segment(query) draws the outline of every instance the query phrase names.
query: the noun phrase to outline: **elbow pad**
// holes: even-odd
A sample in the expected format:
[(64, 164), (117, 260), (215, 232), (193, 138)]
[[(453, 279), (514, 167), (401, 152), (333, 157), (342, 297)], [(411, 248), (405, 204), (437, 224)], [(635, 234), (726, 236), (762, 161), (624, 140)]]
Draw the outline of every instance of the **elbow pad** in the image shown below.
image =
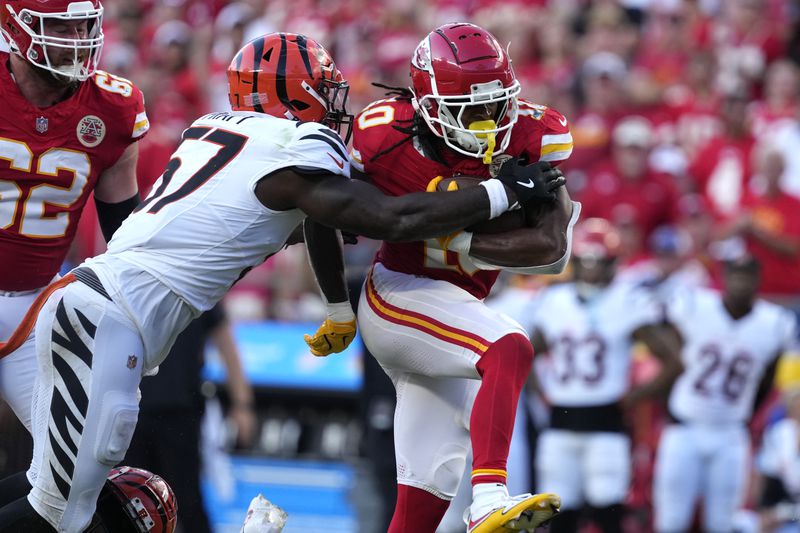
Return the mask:
[(534, 275), (559, 274), (564, 271), (571, 255), (573, 228), (579, 217), (581, 209), (581, 204), (572, 200), (572, 213), (566, 230), (567, 240), (567, 245), (565, 253), (559, 259), (552, 263), (545, 265), (539, 265), (520, 267), (503, 267), (487, 263), (479, 259), (472, 257), (470, 259), (476, 267), (486, 270), (501, 270), (512, 273), (528, 275)]

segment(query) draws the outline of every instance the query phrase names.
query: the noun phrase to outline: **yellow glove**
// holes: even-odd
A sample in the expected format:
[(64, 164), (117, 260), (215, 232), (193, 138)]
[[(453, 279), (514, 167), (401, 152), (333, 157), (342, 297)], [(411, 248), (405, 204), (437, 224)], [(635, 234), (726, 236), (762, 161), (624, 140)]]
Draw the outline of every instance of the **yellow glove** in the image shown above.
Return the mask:
[(355, 337), (357, 328), (355, 320), (344, 322), (334, 322), (327, 318), (313, 336), (308, 334), (304, 335), (304, 340), (308, 345), (312, 354), (319, 357), (329, 356), (332, 353), (339, 353), (345, 350)]
[[(438, 185), (444, 178), (444, 177), (440, 175), (430, 180), (426, 187), (426, 192), (436, 192)], [(455, 180), (448, 183), (447, 191), (454, 191), (458, 190), (458, 184)]]

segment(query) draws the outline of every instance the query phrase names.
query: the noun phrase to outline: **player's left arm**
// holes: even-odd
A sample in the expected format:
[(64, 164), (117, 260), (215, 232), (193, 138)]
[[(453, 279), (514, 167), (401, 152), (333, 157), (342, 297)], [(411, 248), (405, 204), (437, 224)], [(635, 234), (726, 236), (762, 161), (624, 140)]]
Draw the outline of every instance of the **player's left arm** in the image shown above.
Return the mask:
[[(554, 274), (563, 272), (570, 254), (572, 229), (580, 213), (580, 204), (572, 201), (565, 187), (560, 187), (556, 193), (556, 202), (542, 202), (534, 206), (526, 206), (528, 227), (495, 234), (472, 234), (468, 252), (477, 267), (485, 269), (501, 269), (521, 274)], [(573, 143), (567, 119), (555, 110), (520, 100), (519, 133), (531, 139), (524, 155), (529, 160), (547, 161), (553, 168), (566, 160), (571, 155)]]
[(531, 226), (496, 234), (487, 234), (473, 233), (468, 255), (489, 267), (520, 268), (553, 265), (569, 255), (571, 229), (580, 211), (579, 204), (572, 202), (565, 186), (556, 190), (556, 201), (539, 206), (542, 214)]
[(101, 174), (94, 190), (94, 195), (99, 223), (104, 237), (107, 243), (119, 227), (140, 201), (136, 176), (136, 170), (139, 149), (138, 144), (134, 142), (129, 145), (115, 163)]
[(314, 356), (325, 356), (345, 350), (355, 337), (356, 327), (356, 320), (350, 303), (345, 276), (342, 243), (339, 231), (314, 221), (307, 217), (303, 225), (303, 229), (309, 260), (326, 304), (326, 319), (314, 335), (306, 335), (305, 340)]
[(644, 399), (651, 398), (662, 398), (667, 395), (673, 383), (683, 370), (683, 365), (680, 358), (680, 352), (682, 343), (680, 333), (670, 324), (665, 322), (661, 324), (649, 324), (641, 326), (634, 331), (632, 335), (634, 341), (642, 342), (661, 364), (661, 368), (658, 374), (650, 381), (629, 390), (622, 401), (623, 405), (630, 406)]

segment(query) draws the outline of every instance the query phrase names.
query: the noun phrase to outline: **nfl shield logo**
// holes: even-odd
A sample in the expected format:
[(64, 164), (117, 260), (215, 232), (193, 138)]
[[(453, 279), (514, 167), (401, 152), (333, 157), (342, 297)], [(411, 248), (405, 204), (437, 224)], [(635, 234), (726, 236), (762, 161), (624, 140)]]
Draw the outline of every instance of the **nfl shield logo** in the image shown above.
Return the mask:
[(41, 116), (36, 119), (36, 123), (35, 127), (37, 132), (41, 134), (45, 133), (48, 129), (48, 118)]
[(133, 369), (137, 366), (138, 357), (134, 355), (129, 355), (127, 361), (127, 366), (129, 369)]

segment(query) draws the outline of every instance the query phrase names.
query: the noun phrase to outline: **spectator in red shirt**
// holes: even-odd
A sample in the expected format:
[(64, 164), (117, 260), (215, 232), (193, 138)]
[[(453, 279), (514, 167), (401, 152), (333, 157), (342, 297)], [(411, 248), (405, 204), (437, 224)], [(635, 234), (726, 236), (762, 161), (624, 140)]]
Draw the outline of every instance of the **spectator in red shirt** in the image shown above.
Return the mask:
[(685, 153), (689, 160), (693, 160), (697, 151), (723, 130), (722, 122), (719, 111), (721, 98), (715, 88), (714, 82), (717, 67), (715, 55), (706, 51), (700, 51), (693, 53), (686, 67), (684, 79), (668, 88), (664, 93), (664, 103), (666, 114), (671, 119), (672, 127), (671, 135), (665, 135), (669, 141), (680, 147)]
[(751, 174), (750, 162), (754, 139), (749, 130), (746, 110), (749, 101), (744, 92), (738, 91), (727, 94), (724, 98), (721, 105), (721, 115), (723, 123), (723, 131), (709, 141), (696, 152), (694, 159), (689, 167), (689, 173), (694, 181), (695, 189), (706, 196), (717, 215), (727, 217), (737, 212), (747, 186), (747, 181)]
[(741, 236), (745, 241), (749, 252), (761, 263), (762, 273), (761, 291), (765, 296), (795, 298), (800, 296), (800, 206), (800, 200), (783, 192), (780, 186), (780, 181), (784, 166), (783, 157), (779, 152), (765, 145), (757, 154), (756, 163), (758, 172), (754, 178), (754, 188), (762, 190), (747, 195), (742, 203), (742, 211), (722, 227), (722, 236)]
[(800, 71), (795, 63), (787, 59), (782, 59), (774, 62), (768, 67), (765, 78), (763, 99), (753, 102), (750, 106), (751, 130), (758, 139), (771, 135), (776, 129), (784, 124), (791, 123), (795, 118), (798, 105), (798, 90), (800, 86)]
[(578, 112), (570, 115), (570, 129), (574, 142), (572, 157), (561, 166), (569, 176), (569, 187), (574, 194), (579, 195), (586, 184), (586, 171), (599, 160), (606, 158), (609, 154), (611, 132), (615, 123), (624, 113), (627, 102), (626, 90), (628, 77), (628, 69), (622, 57), (610, 52), (597, 52), (589, 57), (583, 64), (579, 74), (580, 96), (580, 106)]
[(677, 197), (677, 189), (670, 178), (651, 169), (648, 163), (649, 154), (654, 142), (654, 132), (651, 123), (641, 116), (629, 116), (619, 121), (612, 133), (612, 157), (600, 163), (590, 171), (588, 185), (580, 198), (583, 204), (582, 217), (601, 217), (618, 224), (621, 219), (634, 222), (641, 229), (642, 244), (656, 227), (673, 222)]

